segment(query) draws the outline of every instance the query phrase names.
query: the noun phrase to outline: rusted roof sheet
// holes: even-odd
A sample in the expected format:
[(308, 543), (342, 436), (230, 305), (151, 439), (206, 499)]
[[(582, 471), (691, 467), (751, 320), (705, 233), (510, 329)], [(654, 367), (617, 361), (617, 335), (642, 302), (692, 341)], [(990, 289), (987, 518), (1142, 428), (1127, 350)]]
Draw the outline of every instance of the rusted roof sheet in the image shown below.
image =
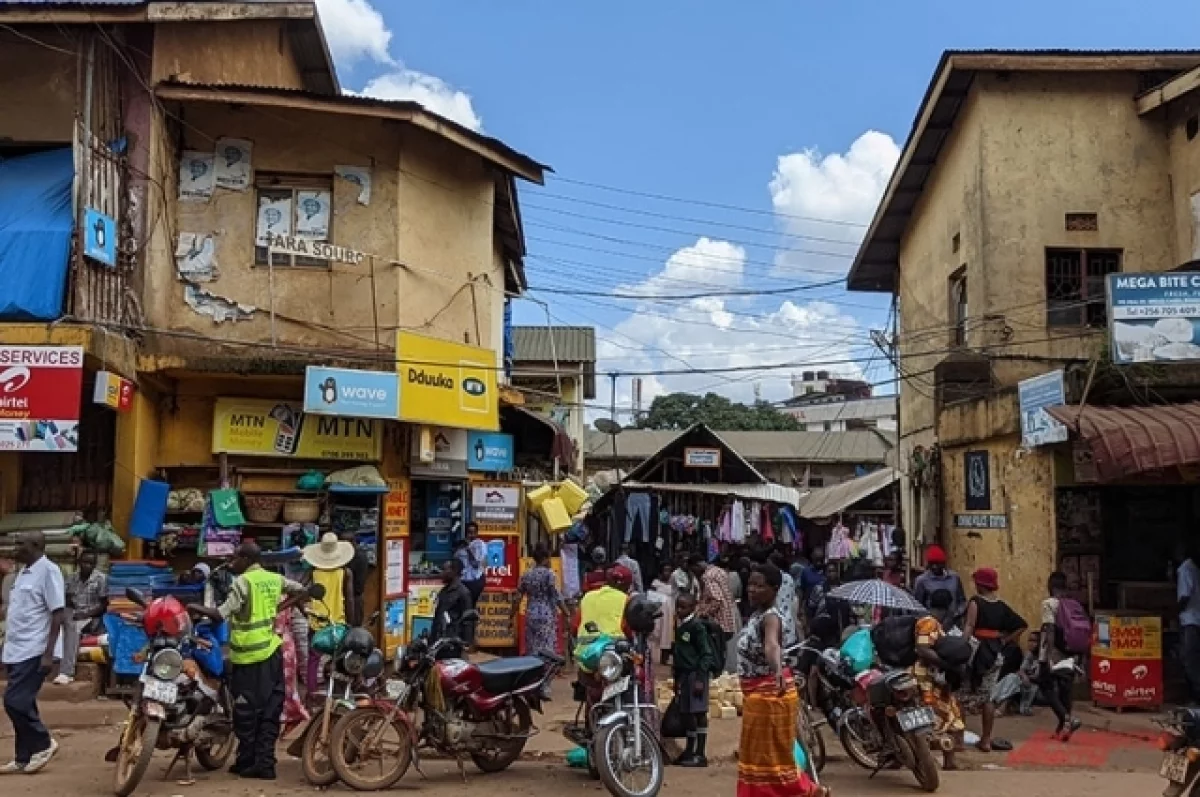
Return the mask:
[(1200, 401), (1181, 404), (1124, 408), (1069, 405), (1047, 408), (1047, 412), (1066, 425), (1091, 449), (1097, 474), (1101, 481), (1111, 481), (1144, 472), (1200, 463)]

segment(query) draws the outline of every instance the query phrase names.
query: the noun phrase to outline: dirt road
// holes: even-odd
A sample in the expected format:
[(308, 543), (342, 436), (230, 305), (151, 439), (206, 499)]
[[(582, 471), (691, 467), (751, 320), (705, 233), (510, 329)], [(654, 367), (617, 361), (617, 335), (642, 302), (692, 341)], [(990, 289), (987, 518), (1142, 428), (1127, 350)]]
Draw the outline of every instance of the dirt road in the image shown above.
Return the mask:
[[(1030, 797), (1150, 797), (1161, 792), (1163, 782), (1152, 774), (1115, 772), (1023, 772), (1005, 770), (944, 773), (944, 786), (938, 793), (947, 797), (977, 797), (981, 794), (1007, 793)], [(499, 775), (482, 775), (468, 765), (468, 781), (464, 784), (453, 766), (440, 761), (427, 764), (428, 781), (410, 772), (394, 791), (438, 797), (458, 797), (464, 793), (492, 797), (558, 797), (575, 790), (599, 796), (606, 793), (583, 773), (556, 762), (526, 761)], [(62, 752), (45, 772), (32, 776), (5, 776), (0, 791), (7, 797), (49, 797), (56, 795), (99, 797), (111, 794), (112, 765), (103, 762), (103, 752), (115, 742), (116, 730), (110, 727), (83, 731), (62, 731)], [(197, 773), (197, 782), (189, 786), (161, 779), (170, 755), (159, 752), (151, 766), (149, 777), (137, 794), (155, 797), (198, 797), (211, 794), (258, 797), (311, 795), (314, 790), (303, 781), (297, 761), (281, 758), (279, 780), (272, 783), (240, 781), (225, 773)], [(910, 797), (918, 793), (905, 773), (885, 773), (870, 781), (865, 773), (839, 760), (830, 766), (825, 779), (837, 795), (876, 797)], [(708, 794), (733, 796), (735, 788), (736, 767), (727, 764), (700, 771), (669, 768), (663, 795)], [(7, 757), (9, 739), (0, 742)], [(337, 786), (333, 792), (353, 794)]]

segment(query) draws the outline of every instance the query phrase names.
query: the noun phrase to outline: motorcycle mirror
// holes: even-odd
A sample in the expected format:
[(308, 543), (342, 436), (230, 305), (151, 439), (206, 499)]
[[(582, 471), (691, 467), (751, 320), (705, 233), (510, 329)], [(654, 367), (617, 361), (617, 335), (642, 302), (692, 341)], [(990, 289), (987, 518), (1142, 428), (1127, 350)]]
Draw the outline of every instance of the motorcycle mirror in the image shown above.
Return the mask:
[(125, 595), (128, 600), (138, 606), (144, 608), (147, 606), (147, 601), (145, 595), (139, 590), (133, 587), (127, 587), (125, 591)]

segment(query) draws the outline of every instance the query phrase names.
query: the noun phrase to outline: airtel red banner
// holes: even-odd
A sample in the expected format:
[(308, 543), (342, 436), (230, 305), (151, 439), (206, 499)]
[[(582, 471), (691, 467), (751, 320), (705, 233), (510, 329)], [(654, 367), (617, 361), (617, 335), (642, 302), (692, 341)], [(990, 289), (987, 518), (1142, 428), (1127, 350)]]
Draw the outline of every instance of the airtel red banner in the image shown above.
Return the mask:
[(487, 559), (485, 571), (485, 582), (487, 590), (515, 590), (519, 583), (519, 567), (520, 561), (518, 548), (519, 536), (481, 536), (487, 546)]
[(0, 346), (0, 450), (22, 450), (72, 452), (77, 450), (83, 374), (84, 354), (82, 347), (28, 346)]

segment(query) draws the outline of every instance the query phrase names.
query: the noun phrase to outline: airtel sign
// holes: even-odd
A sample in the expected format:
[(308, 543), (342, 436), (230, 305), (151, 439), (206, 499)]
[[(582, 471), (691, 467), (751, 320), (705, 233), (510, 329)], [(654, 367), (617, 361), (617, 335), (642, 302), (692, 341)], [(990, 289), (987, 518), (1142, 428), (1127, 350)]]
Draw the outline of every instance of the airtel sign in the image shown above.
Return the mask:
[(77, 451), (83, 374), (84, 352), (82, 347), (28, 346), (0, 346), (0, 450)]

